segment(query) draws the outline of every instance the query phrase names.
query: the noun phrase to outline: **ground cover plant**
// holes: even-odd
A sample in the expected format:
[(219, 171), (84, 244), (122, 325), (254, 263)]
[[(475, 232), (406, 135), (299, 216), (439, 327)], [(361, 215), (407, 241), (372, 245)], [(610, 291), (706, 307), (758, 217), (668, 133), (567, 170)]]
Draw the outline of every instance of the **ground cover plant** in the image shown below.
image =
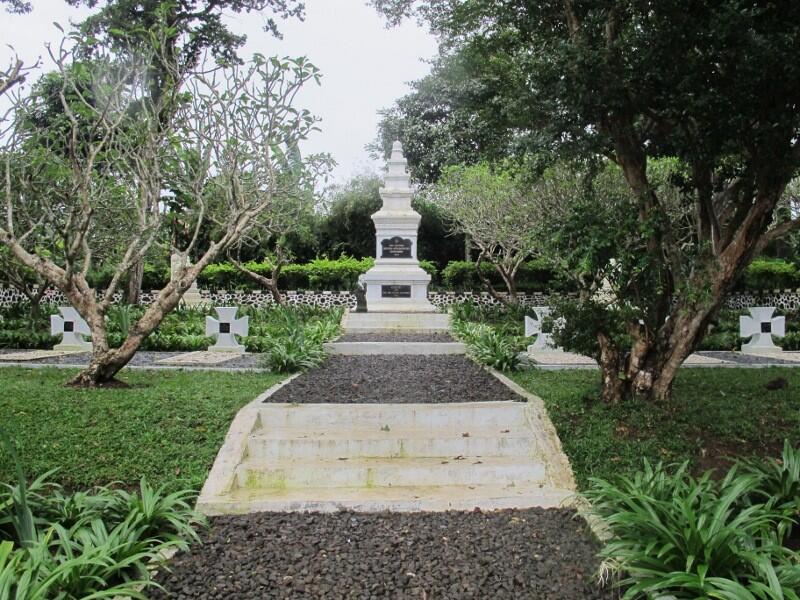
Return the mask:
[(194, 528), (204, 521), (192, 508), (194, 490), (166, 493), (163, 487), (154, 490), (143, 478), (136, 492), (100, 486), (84, 492), (67, 493), (60, 485), (48, 481), (49, 473), (42, 475), (29, 484), (12, 439), (5, 430), (0, 430), (0, 441), (4, 454), (13, 462), (16, 477), (13, 483), (0, 483), (0, 598), (13, 598), (17, 600), (76, 599), (112, 597), (147, 598), (141, 591), (150, 584), (151, 570), (166, 559), (166, 552), (188, 549), (188, 542), (200, 540)]
[[(143, 476), (155, 488), (166, 485), (169, 492), (183, 489), (200, 490), (234, 415), (244, 405), (282, 378), (270, 373), (238, 373), (163, 371), (125, 371), (120, 378), (129, 387), (110, 389), (75, 389), (64, 386), (64, 369), (40, 369), (2, 368), (0, 372), (0, 423), (15, 436), (21, 459), (30, 473), (41, 474), (57, 468), (51, 479), (71, 490), (119, 482), (126, 487), (136, 487)], [(0, 455), (0, 481), (9, 481), (15, 472), (8, 456)]]
[(677, 599), (714, 598), (722, 600), (797, 600), (800, 583), (800, 559), (790, 548), (790, 536), (800, 509), (800, 495), (796, 486), (800, 483), (800, 452), (787, 443), (783, 453), (779, 481), (791, 484), (775, 496), (774, 462), (765, 469), (763, 463), (752, 463), (746, 471), (735, 466), (719, 481), (709, 471), (699, 477), (691, 476), (686, 462), (679, 467), (652, 466), (646, 460), (643, 470), (631, 475), (614, 476), (611, 480), (593, 479), (587, 494), (595, 512), (609, 529), (611, 536), (601, 551), (606, 574), (625, 590), (623, 599), (666, 597)]
[(471, 357), (480, 363), (501, 371), (512, 371), (518, 368), (520, 364), (519, 354), (526, 346), (524, 335), (524, 316), (529, 313), (527, 309), (519, 305), (496, 307), (479, 306), (471, 302), (465, 302), (453, 306), (451, 310), (451, 330), (454, 336), (464, 342)]
[(673, 399), (663, 406), (632, 401), (609, 406), (599, 401), (600, 391), (597, 373), (592, 370), (574, 370), (552, 371), (532, 370), (520, 371), (511, 375), (516, 382), (543, 399), (571, 463), (580, 489), (587, 489), (591, 477), (610, 478), (619, 473), (632, 473), (640, 468), (642, 458), (669, 463), (688, 461), (693, 473), (698, 474), (710, 468), (726, 469), (733, 458), (779, 458), (784, 438), (796, 447), (800, 441), (800, 370), (790, 368), (734, 369), (682, 369), (677, 379)]
[[(256, 307), (243, 306), (239, 310), (239, 316), (250, 316), (249, 335), (241, 340), (248, 352), (261, 352), (282, 339), (293, 336), (297, 329), (308, 326), (313, 332), (313, 337), (321, 343), (338, 335), (338, 324), (341, 318), (341, 309), (324, 309), (308, 306), (280, 306)], [(205, 336), (205, 316), (217, 316), (212, 306), (189, 307), (176, 309), (165, 317), (157, 329), (143, 341), (140, 349), (154, 351), (187, 351), (204, 350), (213, 343), (213, 338)], [(57, 313), (57, 306), (43, 306), (41, 316), (33, 317), (29, 316), (22, 305), (0, 311), (3, 327), (0, 331), (0, 348), (51, 348), (60, 338), (50, 336), (49, 315)], [(116, 305), (111, 308), (107, 318), (108, 340), (110, 347), (117, 347), (123, 343), (131, 326), (144, 312), (144, 306)]]

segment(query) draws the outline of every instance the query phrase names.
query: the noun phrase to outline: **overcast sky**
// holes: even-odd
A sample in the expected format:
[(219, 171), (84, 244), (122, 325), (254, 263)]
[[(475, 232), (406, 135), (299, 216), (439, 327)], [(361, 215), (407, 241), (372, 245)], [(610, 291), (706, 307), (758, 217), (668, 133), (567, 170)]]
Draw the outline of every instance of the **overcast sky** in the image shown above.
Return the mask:
[[(321, 130), (304, 148), (304, 152), (330, 152), (339, 164), (334, 173), (335, 181), (342, 182), (351, 176), (381, 167), (370, 160), (363, 146), (375, 139), (378, 109), (390, 106), (394, 100), (408, 91), (407, 83), (426, 75), (430, 67), (422, 60), (432, 58), (436, 52), (435, 40), (425, 31), (410, 21), (397, 28), (386, 29), (380, 16), (362, 0), (306, 0), (306, 19), (302, 22), (295, 20), (279, 23), (284, 39), (279, 41), (262, 31), (264, 18), (258, 15), (230, 15), (228, 21), (233, 31), (247, 35), (248, 40), (240, 55), (245, 57), (257, 52), (267, 55), (307, 56), (323, 73), (322, 86), (309, 86), (297, 103), (322, 118)], [(77, 21), (89, 13), (86, 9), (74, 10), (62, 0), (32, 0), (33, 12), (27, 15), (9, 15), (0, 10), (0, 39), (4, 45), (0, 51), (1, 62), (6, 64), (13, 53), (6, 45), (10, 45), (28, 64), (45, 55), (44, 43), (60, 40), (60, 32), (51, 24), (56, 21), (66, 26), (70, 20)]]

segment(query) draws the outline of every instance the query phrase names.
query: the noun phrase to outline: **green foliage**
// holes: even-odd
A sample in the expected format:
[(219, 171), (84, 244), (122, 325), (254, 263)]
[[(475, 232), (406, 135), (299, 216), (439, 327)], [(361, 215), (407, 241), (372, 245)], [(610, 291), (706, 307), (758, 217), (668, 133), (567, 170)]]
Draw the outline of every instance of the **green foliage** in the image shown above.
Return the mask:
[[(20, 458), (32, 472), (45, 473), (56, 468), (55, 479), (70, 490), (119, 482), (128, 489), (144, 477), (155, 487), (167, 486), (169, 492), (187, 488), (200, 490), (233, 418), (239, 409), (282, 377), (271, 373), (232, 373), (164, 371), (124, 371), (119, 378), (129, 387), (109, 389), (75, 389), (64, 386), (64, 380), (74, 373), (60, 369), (2, 368), (0, 372), (0, 423), (16, 437)], [(7, 454), (0, 452), (0, 481), (14, 478), (14, 465)]]
[(741, 284), (746, 289), (758, 290), (789, 289), (800, 289), (800, 272), (796, 264), (778, 259), (755, 259), (746, 269)]
[(491, 330), (480, 335), (474, 336), (468, 346), (469, 353), (478, 362), (503, 372), (516, 370), (520, 364), (519, 354), (524, 345), (517, 340), (512, 340), (493, 330)]
[[(556, 274), (545, 259), (533, 259), (523, 262), (519, 269), (517, 277), (517, 290), (521, 292), (560, 291), (563, 286), (556, 278)], [(455, 290), (483, 290), (484, 286), (476, 268), (476, 263), (469, 261), (450, 261), (441, 273), (442, 284), (445, 288)], [(502, 280), (496, 270), (491, 264), (485, 262), (481, 264), (481, 274), (490, 280), (495, 288), (503, 285)]]
[(340, 332), (339, 325), (342, 314), (341, 310), (332, 311), (323, 319), (310, 321), (304, 324), (299, 322), (290, 324), (284, 335), (277, 337), (270, 337), (266, 338), (261, 349), (263, 362), (270, 370), (280, 373), (289, 373), (307, 369), (321, 364), (326, 356), (323, 347), (323, 343), (338, 336)]
[[(351, 290), (355, 288), (358, 277), (374, 265), (374, 258), (355, 259), (347, 256), (334, 260), (319, 257), (306, 264), (290, 264), (283, 267), (278, 279), (279, 287), (285, 290)], [(198, 278), (198, 285), (219, 289), (257, 289), (259, 286), (228, 263), (212, 264), (205, 268)], [(271, 276), (272, 263), (249, 262), (245, 265), (249, 270), (267, 277)]]
[[(172, 549), (186, 550), (189, 542), (199, 540), (195, 528), (204, 524), (203, 518), (192, 509), (194, 492), (183, 491), (167, 494), (163, 488), (155, 489), (142, 480), (137, 493), (105, 487), (69, 494), (44, 476), (36, 479), (27, 491), (24, 477), (18, 479), (16, 484), (4, 484), (0, 489), (0, 597), (22, 600), (105, 598), (121, 597), (146, 598), (140, 589), (154, 584), (150, 581), (151, 568), (164, 562), (162, 553)], [(33, 524), (28, 538), (20, 537), (18, 528), (7, 525), (15, 525), (14, 508), (28, 495), (25, 507)]]
[(520, 363), (519, 354), (525, 346), (522, 329), (525, 312), (521, 307), (483, 307), (470, 302), (466, 302), (451, 307), (451, 330), (455, 336), (467, 344), (468, 353), (478, 362), (504, 372), (517, 370)]
[[(591, 370), (544, 371), (532, 369), (515, 372), (512, 376), (517, 383), (543, 400), (569, 458), (580, 489), (587, 489), (591, 477), (610, 478), (619, 473), (632, 473), (640, 468), (642, 457), (654, 462), (680, 463), (688, 460), (696, 474), (712, 467), (727, 466), (731, 458), (766, 457), (780, 454), (780, 448), (775, 441), (788, 438), (794, 446), (800, 445), (800, 370), (789, 368), (761, 369), (681, 369), (675, 382), (672, 400), (668, 405), (627, 401), (609, 407), (600, 400), (600, 385), (596, 372)], [(786, 389), (767, 391), (764, 386), (780, 376), (790, 383)]]
[(55, 306), (42, 305), (37, 315), (31, 315), (28, 303), (22, 303), (9, 307), (0, 309), (0, 348), (19, 348), (42, 349), (52, 348), (59, 338), (50, 336), (50, 325), (49, 316), (58, 312)]
[(794, 448), (787, 438), (784, 443), (780, 461), (771, 457), (764, 461), (751, 459), (743, 462), (744, 471), (754, 477), (756, 481), (756, 485), (750, 494), (751, 500), (764, 503), (772, 501), (776, 507), (784, 509), (789, 515), (794, 517), (796, 526), (800, 525), (800, 469), (800, 446)]
[[(739, 337), (739, 317), (747, 312), (727, 309), (720, 312), (718, 316), (713, 320), (709, 328), (709, 332), (703, 339), (699, 347), (702, 350), (721, 350), (725, 351), (738, 350), (746, 340)], [(783, 314), (786, 319), (786, 336), (780, 339), (776, 338), (776, 343), (784, 349), (795, 351), (800, 350), (800, 312), (796, 311), (787, 312), (779, 310), (774, 314), (778, 315)]]
[(594, 478), (592, 487), (586, 494), (595, 512), (610, 530), (612, 537), (601, 551), (605, 567), (620, 577), (618, 584), (625, 589), (624, 599), (668, 596), (676, 599), (717, 598), (722, 600), (797, 599), (796, 589), (800, 581), (800, 564), (788, 549), (783, 546), (790, 518), (771, 501), (743, 506), (740, 501), (757, 490), (758, 478), (731, 469), (721, 482), (715, 481), (708, 472), (698, 478), (690, 476), (687, 463), (675, 469), (668, 469), (660, 463), (653, 467), (646, 460), (643, 471), (606, 480)]

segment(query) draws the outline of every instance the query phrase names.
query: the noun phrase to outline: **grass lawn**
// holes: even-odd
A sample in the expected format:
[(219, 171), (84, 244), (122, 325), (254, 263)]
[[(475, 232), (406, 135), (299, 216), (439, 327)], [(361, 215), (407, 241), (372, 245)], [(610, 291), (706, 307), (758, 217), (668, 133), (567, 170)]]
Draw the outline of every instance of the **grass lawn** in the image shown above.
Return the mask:
[[(120, 379), (131, 386), (125, 389), (77, 390), (63, 386), (74, 371), (62, 369), (0, 368), (0, 423), (16, 441), (27, 475), (33, 477), (55, 468), (59, 469), (52, 479), (72, 489), (119, 481), (126, 485), (136, 485), (143, 475), (153, 485), (167, 484), (172, 489), (201, 487), (234, 416), (239, 408), (285, 376), (266, 373), (233, 373), (189, 371), (123, 371)], [(8, 455), (0, 450), (0, 483), (13, 479), (13, 466)]]
[[(663, 406), (634, 401), (609, 408), (599, 400), (599, 373), (589, 370), (545, 371), (532, 370), (515, 373), (512, 377), (529, 391), (543, 398), (574, 470), (579, 488), (586, 488), (589, 477), (604, 477), (638, 469), (644, 457), (654, 461), (675, 462), (690, 461), (696, 473), (711, 468), (726, 469), (732, 457), (759, 456), (779, 457), (784, 438), (800, 444), (800, 369), (782, 368), (758, 369), (696, 368), (681, 370), (676, 382), (672, 402)], [(787, 389), (767, 390), (764, 384), (779, 377), (788, 380)]]

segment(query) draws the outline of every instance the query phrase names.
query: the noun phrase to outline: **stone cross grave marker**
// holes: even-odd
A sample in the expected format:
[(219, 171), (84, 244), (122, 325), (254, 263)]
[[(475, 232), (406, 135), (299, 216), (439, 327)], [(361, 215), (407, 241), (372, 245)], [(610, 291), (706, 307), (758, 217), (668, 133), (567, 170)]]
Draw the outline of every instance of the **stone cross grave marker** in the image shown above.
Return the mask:
[(739, 320), (740, 326), (740, 337), (744, 338), (751, 337), (749, 342), (742, 344), (741, 351), (750, 354), (762, 352), (782, 352), (781, 348), (775, 345), (772, 339), (773, 335), (780, 338), (785, 336), (785, 317), (772, 317), (776, 307), (749, 307), (750, 316), (740, 316)]
[(51, 315), (51, 335), (62, 335), (62, 339), (61, 343), (54, 346), (54, 350), (73, 351), (91, 351), (93, 346), (91, 342), (84, 341), (83, 335), (90, 335), (91, 331), (87, 323), (72, 306), (69, 307), (59, 307), (60, 315)]
[(552, 350), (557, 349), (552, 339), (551, 334), (542, 331), (543, 320), (549, 315), (551, 311), (549, 307), (534, 307), (534, 311), (537, 317), (537, 320), (525, 315), (525, 337), (537, 336), (536, 341), (532, 345), (528, 347), (528, 351), (541, 350)]
[(236, 318), (238, 307), (215, 307), (219, 318), (216, 319), (210, 316), (206, 316), (206, 335), (217, 337), (215, 344), (207, 349), (208, 351), (215, 352), (226, 352), (245, 353), (245, 347), (237, 342), (235, 336), (247, 336), (249, 329), (249, 317)]

